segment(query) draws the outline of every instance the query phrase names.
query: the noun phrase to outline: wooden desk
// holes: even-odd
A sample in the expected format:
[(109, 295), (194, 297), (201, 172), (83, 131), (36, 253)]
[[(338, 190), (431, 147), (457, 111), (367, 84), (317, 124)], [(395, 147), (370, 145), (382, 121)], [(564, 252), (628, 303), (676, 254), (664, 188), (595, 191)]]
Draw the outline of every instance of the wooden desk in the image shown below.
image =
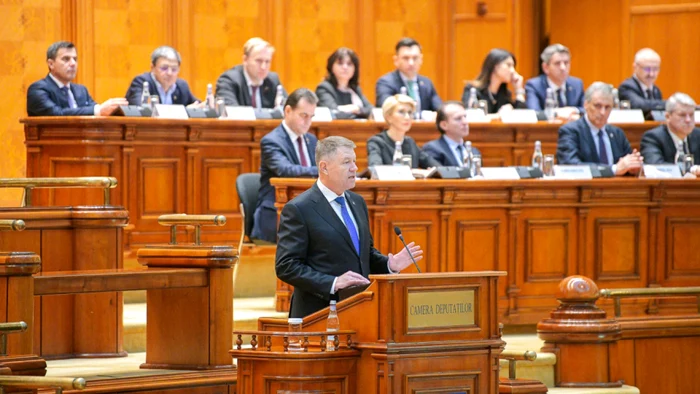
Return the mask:
[[(211, 119), (168, 120), (144, 118), (104, 117), (34, 117), (23, 119), (27, 150), (27, 177), (85, 176), (114, 176), (120, 184), (112, 193), (112, 204), (124, 206), (130, 213), (130, 227), (125, 230), (125, 246), (167, 242), (169, 233), (155, 220), (159, 215), (169, 213), (221, 213), (229, 218), (227, 225), (208, 232), (202, 239), (206, 242), (233, 242), (238, 240), (240, 233), (239, 201), (234, 187), (237, 174), (258, 171), (260, 162), (260, 138), (280, 124), (279, 120), (253, 121), (238, 121)], [(542, 141), (544, 153), (555, 153), (559, 124), (544, 123), (523, 125), (473, 124), (469, 138), (482, 152), (485, 166), (529, 164), (535, 140)], [(366, 167), (366, 139), (385, 128), (383, 123), (363, 121), (335, 121), (327, 123), (314, 122), (310, 132), (321, 138), (331, 135), (344, 135), (357, 143), (358, 166)], [(66, 190), (36, 190), (34, 205), (70, 205), (101, 204), (102, 198), (98, 191)], [(421, 145), (439, 136), (434, 123), (415, 123), (409, 134)], [(643, 133), (657, 123), (622, 126), (634, 147), (638, 147)]]
[[(393, 231), (394, 226), (400, 227), (407, 242), (414, 241), (423, 247), (425, 257), (419, 264), (424, 272), (482, 271), (508, 271), (507, 279), (499, 282), (498, 296), (500, 321), (513, 324), (535, 324), (557, 306), (556, 296), (560, 280), (568, 276), (578, 274), (587, 276), (604, 288), (663, 286), (700, 286), (700, 257), (697, 246), (700, 242), (700, 180), (652, 180), (628, 178), (582, 181), (523, 180), (519, 181), (451, 180), (422, 180), (398, 182), (358, 181), (354, 190), (367, 200), (375, 247), (384, 253), (397, 252), (403, 247)], [(278, 210), (289, 200), (309, 188), (314, 180), (274, 178)], [(288, 303), (288, 287), (278, 285), (278, 310)], [(638, 313), (646, 305), (639, 303)]]

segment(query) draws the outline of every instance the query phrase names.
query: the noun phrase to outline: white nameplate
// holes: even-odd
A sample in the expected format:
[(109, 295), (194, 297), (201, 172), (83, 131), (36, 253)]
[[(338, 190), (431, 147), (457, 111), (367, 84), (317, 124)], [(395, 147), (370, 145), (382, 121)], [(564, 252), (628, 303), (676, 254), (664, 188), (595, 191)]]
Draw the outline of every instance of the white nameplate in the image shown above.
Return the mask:
[(516, 180), (521, 179), (515, 167), (482, 167), (481, 170), (484, 179), (491, 180)]
[(176, 105), (160, 104), (156, 104), (152, 115), (154, 118), (171, 119), (189, 119), (185, 106), (180, 104)]
[(382, 108), (372, 108), (372, 109), (371, 113), (374, 120), (374, 121), (378, 122), (382, 122), (386, 121), (384, 120)]
[(371, 168), (372, 175), (372, 179), (377, 180), (385, 181), (408, 180), (415, 180), (410, 167), (405, 165), (378, 165)]
[(626, 109), (628, 110), (613, 109), (610, 114), (608, 119), (608, 123), (615, 124), (645, 123), (645, 121), (643, 113), (641, 109)]
[(554, 165), (554, 171), (555, 177), (559, 179), (592, 179), (592, 175), (590, 167), (587, 165)]
[(473, 108), (471, 109), (467, 109), (466, 111), (466, 115), (468, 123), (490, 123), (491, 120), (486, 117), (486, 115), (482, 109), (477, 108)]
[(226, 106), (226, 118), (236, 120), (256, 120), (255, 111), (253, 107), (247, 106)]
[(506, 111), (500, 114), (501, 120), (504, 123), (512, 124), (515, 123), (537, 123), (537, 115), (535, 110), (527, 109), (515, 109), (510, 111)]
[(437, 114), (435, 111), (422, 110), (420, 114), (421, 118), (422, 121), (431, 122), (435, 121)]
[(329, 108), (327, 107), (316, 107), (313, 119), (314, 122), (329, 122), (333, 120), (331, 112)]
[(695, 122), (696, 124), (700, 123), (700, 110), (696, 110), (695, 113)]
[(651, 179), (662, 179), (675, 178), (679, 179), (682, 178), (679, 166), (670, 164), (666, 164), (662, 165), (644, 165), (644, 177)]

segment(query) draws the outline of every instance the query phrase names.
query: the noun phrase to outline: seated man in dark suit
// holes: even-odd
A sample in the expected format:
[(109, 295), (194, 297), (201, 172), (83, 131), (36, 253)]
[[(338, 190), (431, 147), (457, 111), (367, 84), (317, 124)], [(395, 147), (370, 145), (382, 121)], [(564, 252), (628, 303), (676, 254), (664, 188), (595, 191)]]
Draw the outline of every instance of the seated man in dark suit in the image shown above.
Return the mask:
[(568, 120), (574, 118), (584, 112), (584, 89), (582, 79), (569, 76), (571, 55), (568, 48), (560, 44), (551, 44), (541, 53), (542, 67), (543, 74), (527, 81), (525, 86), (527, 107), (537, 111), (544, 111), (547, 88), (551, 89), (557, 99), (556, 118)]
[(646, 120), (664, 120), (665, 103), (660, 90), (655, 84), (659, 74), (661, 61), (660, 56), (653, 50), (649, 48), (643, 48), (636, 53), (633, 66), (634, 70), (633, 76), (623, 81), (619, 87), (619, 96), (620, 100), (629, 100), (631, 108), (636, 109), (642, 109)]
[[(469, 126), (466, 115), (466, 110), (463, 103), (459, 101), (447, 101), (437, 111), (436, 123), (437, 127), (441, 134), (440, 138), (428, 142), (423, 146), (422, 151), (436, 160), (443, 166), (455, 166), (460, 167), (464, 166), (464, 157), (466, 153), (464, 143), (465, 138), (469, 135)], [(472, 154), (477, 155), (481, 155), (480, 151), (472, 146)]]
[(277, 229), (277, 212), (275, 206), (275, 189), (270, 183), (270, 178), (277, 177), (293, 178), (298, 177), (318, 177), (318, 172), (314, 155), (317, 139), (314, 135), (308, 133), (318, 100), (313, 92), (303, 87), (294, 91), (287, 100), (284, 107), (284, 119), (282, 124), (263, 137), (260, 143), (261, 148), (260, 185), (256, 209), (254, 215), (254, 226), (250, 237), (272, 243), (276, 243)]
[[(276, 259), (276, 274), (279, 279), (294, 286), (289, 316), (299, 318), (315, 312), (327, 306), (332, 298), (336, 298), (338, 291), (349, 287), (368, 284), (367, 275), (397, 273), (413, 263), (404, 247), (397, 254), (385, 256), (373, 247), (373, 240), (369, 226), (368, 209), (362, 196), (348, 191), (354, 187), (357, 168), (354, 142), (339, 136), (330, 136), (319, 142), (315, 152), (319, 170), (319, 180), (309, 189), (286, 204), (281, 213)], [(412, 242), (408, 246), (417, 262), (422, 258), (422, 250)]]
[(158, 95), (160, 104), (179, 104), (187, 106), (192, 104), (196, 105), (200, 102), (191, 92), (187, 82), (182, 79), (178, 78), (181, 61), (180, 55), (174, 48), (167, 46), (162, 46), (155, 49), (151, 55), (151, 71), (139, 75), (134, 78), (126, 94), (126, 97), (130, 105), (142, 105), (141, 100), (144, 82), (148, 82), (149, 96), (154, 95)]
[(578, 120), (564, 125), (560, 128), (557, 146), (557, 160), (559, 164), (600, 164), (612, 167), (613, 171), (616, 175), (633, 174), (638, 174), (644, 161), (638, 151), (633, 151), (623, 131), (615, 126), (606, 123), (613, 107), (613, 94), (611, 85), (601, 82), (595, 82), (586, 90), (584, 106), (586, 114)]
[[(241, 106), (251, 106), (255, 108), (273, 108), (279, 105), (275, 101), (278, 88), (281, 84), (277, 73), (269, 71), (275, 48), (271, 44), (260, 38), (254, 37), (246, 42), (243, 49), (243, 64), (234, 67), (224, 72), (218, 79), (216, 85), (216, 96), (223, 99), (226, 105)], [(285, 97), (286, 93), (282, 87), (282, 92)]]
[(695, 127), (694, 115), (696, 103), (689, 95), (682, 93), (675, 93), (666, 102), (666, 123), (644, 133), (641, 142), (641, 152), (646, 164), (675, 164), (676, 153), (685, 154), (694, 154), (694, 165), (691, 171), (696, 175), (700, 175), (700, 128)]
[(33, 83), (29, 88), (27, 94), (27, 112), (29, 116), (64, 116), (85, 115), (106, 116), (111, 115), (118, 106), (128, 104), (125, 98), (112, 98), (98, 105), (89, 94), (86, 87), (72, 82), (77, 72), (77, 51), (73, 43), (60, 41), (51, 45), (47, 51), (47, 64), (50, 72), (45, 78)]
[(396, 44), (395, 53), (393, 59), (396, 70), (380, 77), (376, 84), (376, 107), (381, 107), (386, 99), (391, 96), (401, 93), (401, 88), (406, 87), (406, 94), (416, 102), (416, 110), (436, 111), (441, 106), (442, 102), (431, 80), (424, 76), (418, 75), (423, 59), (419, 43), (415, 40), (411, 38), (403, 38)]

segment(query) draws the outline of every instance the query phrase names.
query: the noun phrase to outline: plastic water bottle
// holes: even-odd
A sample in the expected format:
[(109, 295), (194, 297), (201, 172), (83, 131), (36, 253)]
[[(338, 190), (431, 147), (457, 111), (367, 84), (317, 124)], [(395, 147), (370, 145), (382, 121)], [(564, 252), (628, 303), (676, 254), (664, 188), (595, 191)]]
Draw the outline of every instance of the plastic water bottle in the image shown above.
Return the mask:
[(685, 152), (684, 151), (683, 141), (679, 141), (676, 145), (676, 151), (674, 159), (674, 163), (680, 168), (682, 174), (683, 172), (683, 164)]
[(620, 109), (620, 101), (619, 96), (618, 89), (614, 88), (612, 89), (613, 99), (613, 105), (614, 109)]
[(216, 109), (215, 96), (214, 98), (212, 84), (208, 84), (207, 87), (207, 91), (205, 101), (208, 108), (212, 109)]
[(547, 120), (553, 120), (555, 115), (555, 109), (557, 106), (558, 101), (556, 100), (555, 95), (551, 88), (547, 88), (546, 91), (545, 105), (544, 112)]
[(540, 141), (536, 141), (535, 144), (534, 152), (532, 158), (532, 166), (541, 170), (543, 169), (543, 155)]
[[(340, 330), (340, 325), (339, 318), (337, 312), (336, 305), (336, 301), (332, 300), (330, 303), (330, 311), (327, 320), (327, 324), (326, 331), (330, 333), (336, 332)], [(327, 335), (326, 351), (334, 351), (335, 349), (334, 341), (336, 336), (334, 335)]]
[(274, 104), (275, 108), (280, 108), (278, 109), (283, 110), (283, 108), (285, 101), (285, 96), (283, 87), (281, 84), (277, 86), (276, 91), (275, 99), (274, 100)]
[(407, 88), (405, 86), (401, 86), (400, 90), (400, 94), (404, 95), (408, 95)]
[(471, 87), (470, 90), (468, 99), (467, 104), (467, 108), (470, 109), (479, 109), (477, 94), (477, 91), (475, 87)]
[(395, 148), (393, 156), (392, 163), (394, 165), (402, 165), (402, 159), (403, 155), (402, 150), (402, 144), (400, 141), (396, 141), (395, 144)]
[(143, 108), (149, 108), (150, 106), (150, 96), (149, 85), (148, 81), (144, 81), (143, 84), (142, 92), (140, 102), (140, 106)]
[(471, 141), (466, 141), (465, 144), (465, 150), (463, 166), (471, 171), (472, 170), (473, 162), (473, 154), (472, 145)]

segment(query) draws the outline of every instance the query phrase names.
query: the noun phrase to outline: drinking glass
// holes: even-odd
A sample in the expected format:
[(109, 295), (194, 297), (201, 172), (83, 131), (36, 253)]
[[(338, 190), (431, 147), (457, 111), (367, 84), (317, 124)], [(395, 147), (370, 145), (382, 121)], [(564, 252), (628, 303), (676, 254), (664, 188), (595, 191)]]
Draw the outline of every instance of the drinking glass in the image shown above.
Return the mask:
[(488, 115), (488, 104), (487, 100), (478, 100), (478, 107), (483, 110), (484, 114), (487, 115)]
[(412, 156), (408, 154), (404, 154), (401, 159), (401, 164), (404, 165), (409, 166), (407, 167), (412, 168)]
[(685, 154), (683, 157), (683, 166), (682, 170), (683, 174), (684, 175), (690, 172), (694, 164), (694, 155), (692, 154)]
[(631, 109), (631, 104), (629, 100), (620, 100), (620, 109), (623, 110), (627, 110)]
[(543, 167), (543, 175), (546, 176), (554, 176), (554, 155), (552, 154), (546, 154), (545, 156), (544, 154)]
[(481, 170), (482, 164), (482, 160), (480, 155), (474, 155), (472, 161), (472, 166), (471, 173), (473, 177), (479, 176), (483, 176), (483, 174)]

